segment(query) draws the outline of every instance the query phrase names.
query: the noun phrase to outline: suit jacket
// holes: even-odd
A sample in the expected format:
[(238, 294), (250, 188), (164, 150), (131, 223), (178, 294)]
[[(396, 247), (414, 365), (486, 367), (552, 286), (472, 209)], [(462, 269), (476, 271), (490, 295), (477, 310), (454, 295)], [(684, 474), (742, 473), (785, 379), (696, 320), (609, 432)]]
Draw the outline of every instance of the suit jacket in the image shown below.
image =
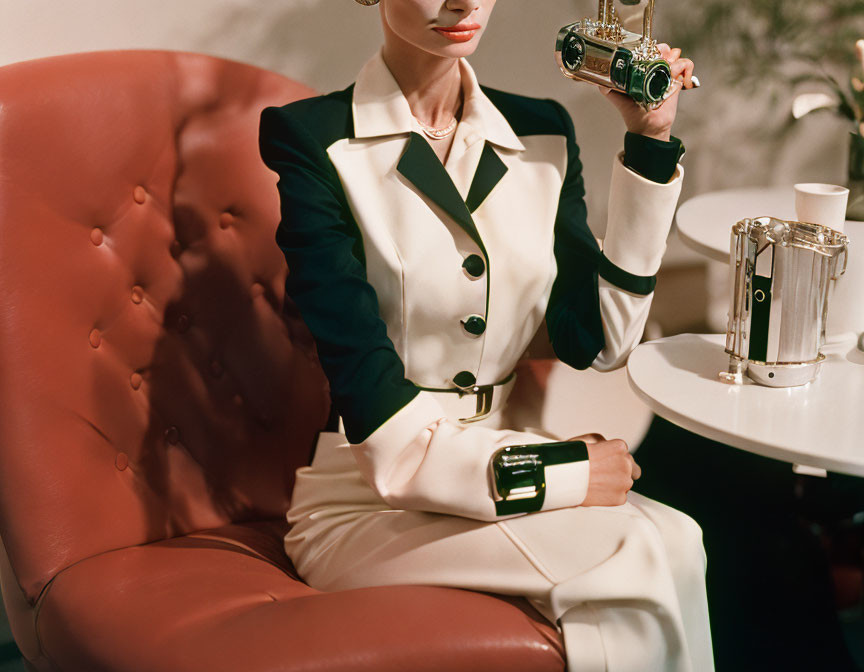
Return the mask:
[[(683, 176), (679, 143), (659, 143), (648, 151), (631, 137), (632, 155), (671, 152), (672, 178), (665, 183), (646, 178), (617, 159), (613, 172), (607, 233), (602, 252), (587, 224), (581, 161), (571, 118), (558, 102), (509, 94), (480, 86), (468, 62), (460, 59), (464, 96), (463, 112), (445, 166), (422, 136), (406, 100), (379, 52), (364, 65), (355, 83), (341, 91), (262, 111), (259, 148), (266, 164), (278, 174), (282, 218), (275, 236), (289, 267), (286, 287), (314, 336), (333, 399), (360, 468), (370, 485), (392, 505), (496, 520), (488, 475), (489, 455), (502, 445), (546, 440), (538, 436), (460, 424), (443, 412), (439, 391), (497, 383), (507, 378), (544, 318), (557, 356), (574, 367), (608, 369), (620, 366), (641, 336)], [(548, 467), (546, 508), (579, 504), (587, 491), (587, 462)]]

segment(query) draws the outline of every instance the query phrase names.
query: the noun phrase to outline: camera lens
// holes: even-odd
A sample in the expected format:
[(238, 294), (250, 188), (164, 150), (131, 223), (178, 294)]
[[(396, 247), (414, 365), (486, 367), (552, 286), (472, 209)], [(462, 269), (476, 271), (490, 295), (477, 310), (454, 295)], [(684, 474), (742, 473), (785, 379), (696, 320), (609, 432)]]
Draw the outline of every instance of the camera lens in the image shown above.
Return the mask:
[(562, 50), (562, 61), (566, 68), (572, 72), (576, 72), (581, 69), (584, 61), (585, 53), (585, 43), (581, 36), (571, 33), (566, 37)]
[(650, 102), (658, 102), (663, 98), (671, 83), (671, 73), (668, 67), (665, 63), (657, 64), (648, 74), (645, 83), (645, 89), (646, 99)]

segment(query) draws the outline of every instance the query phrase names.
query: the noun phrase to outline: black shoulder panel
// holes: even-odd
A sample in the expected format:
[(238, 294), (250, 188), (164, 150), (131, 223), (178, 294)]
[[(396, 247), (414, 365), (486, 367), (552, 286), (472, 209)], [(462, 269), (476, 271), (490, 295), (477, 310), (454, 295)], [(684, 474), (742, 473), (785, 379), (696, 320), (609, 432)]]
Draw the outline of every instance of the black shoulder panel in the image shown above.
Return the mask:
[(495, 106), (499, 109), (518, 136), (543, 135), (567, 135), (566, 129), (562, 123), (560, 114), (556, 108), (556, 104), (553, 100), (523, 96), (481, 86), (481, 89)]
[(309, 134), (319, 142), (324, 149), (341, 139), (354, 137), (352, 106), (354, 83), (345, 89), (324, 95), (299, 100), (282, 106)]

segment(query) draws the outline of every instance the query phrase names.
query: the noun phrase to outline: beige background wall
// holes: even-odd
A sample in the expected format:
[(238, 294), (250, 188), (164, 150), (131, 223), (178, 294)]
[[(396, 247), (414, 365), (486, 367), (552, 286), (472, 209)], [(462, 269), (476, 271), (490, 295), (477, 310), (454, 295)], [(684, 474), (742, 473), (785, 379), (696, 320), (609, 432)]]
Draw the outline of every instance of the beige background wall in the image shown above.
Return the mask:
[[(380, 41), (377, 10), (359, 6), (351, 0), (57, 0), (0, 0), (0, 65), (31, 58), (87, 50), (126, 48), (157, 48), (200, 51), (252, 63), (287, 74), (325, 92), (346, 86)], [(746, 99), (721, 82), (716, 66), (704, 54), (698, 65), (704, 88), (684, 94), (676, 132), (687, 144), (685, 191), (682, 198), (718, 188), (813, 181), (841, 182), (844, 178), (845, 138), (843, 124), (826, 115), (804, 120), (783, 142), (770, 141), (749, 123), (761, 115), (786, 114), (776, 103)], [(623, 140), (623, 124), (594, 88), (562, 78), (554, 64), (551, 51), (558, 27), (596, 11), (595, 2), (582, 0), (499, 0), (484, 42), (471, 60), (483, 84), (531, 95), (553, 97), (564, 103), (573, 115), (585, 167), (591, 225), (600, 236), (604, 228), (608, 181), (612, 158)], [(673, 26), (675, 12), (684, 10), (683, 0), (659, 0), (656, 32), (662, 38), (664, 21)], [(673, 243), (670, 263), (699, 260)]]

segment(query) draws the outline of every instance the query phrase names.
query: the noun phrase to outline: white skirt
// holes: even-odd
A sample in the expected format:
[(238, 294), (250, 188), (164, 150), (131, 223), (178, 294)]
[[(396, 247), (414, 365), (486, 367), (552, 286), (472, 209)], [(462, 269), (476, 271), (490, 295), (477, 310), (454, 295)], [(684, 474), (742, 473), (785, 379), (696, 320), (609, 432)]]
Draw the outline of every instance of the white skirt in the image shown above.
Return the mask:
[[(569, 672), (712, 672), (714, 668), (705, 586), (706, 559), (700, 526), (684, 513), (631, 491), (626, 504), (613, 507), (575, 507), (535, 513), (494, 523), (420, 511), (393, 510), (378, 496), (361, 475), (343, 433), (321, 433), (311, 466), (299, 469), (287, 520), (293, 526), (284, 539), (284, 548), (303, 579), (316, 590), (337, 591), (382, 585), (419, 584), (462, 588), (525, 597), (562, 632)], [(502, 423), (500, 410), (480, 422), (495, 428)]]

